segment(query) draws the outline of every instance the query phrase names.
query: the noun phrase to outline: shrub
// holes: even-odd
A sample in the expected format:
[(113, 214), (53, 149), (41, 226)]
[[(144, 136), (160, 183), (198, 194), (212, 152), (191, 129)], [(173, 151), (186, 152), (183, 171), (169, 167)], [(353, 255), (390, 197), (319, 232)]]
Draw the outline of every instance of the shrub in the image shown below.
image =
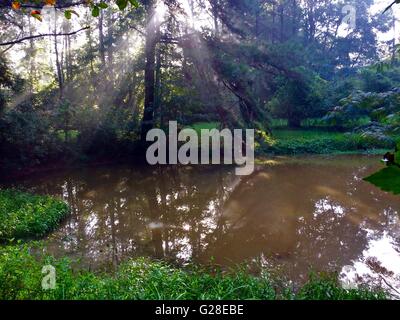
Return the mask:
[(25, 168), (29, 166), (39, 165), (50, 160), (59, 160), (61, 153), (61, 147), (56, 135), (51, 130), (50, 118), (44, 112), (35, 109), (33, 105), (27, 103), (6, 111), (0, 116), (0, 153), (2, 156), (0, 159), (0, 171), (6, 171)]
[(66, 203), (48, 196), (31, 195), (31, 194), (10, 189), (0, 190), (0, 241), (6, 241), (12, 239), (21, 239), (41, 237), (56, 227), (61, 219), (68, 213), (68, 207)]

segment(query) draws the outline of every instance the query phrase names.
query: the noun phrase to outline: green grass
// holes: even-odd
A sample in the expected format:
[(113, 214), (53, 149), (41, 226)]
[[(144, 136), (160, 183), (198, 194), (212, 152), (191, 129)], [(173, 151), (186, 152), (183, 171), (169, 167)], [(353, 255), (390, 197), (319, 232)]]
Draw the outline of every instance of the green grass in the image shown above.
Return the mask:
[[(322, 118), (308, 118), (301, 121), (301, 126), (304, 127), (311, 127), (328, 128), (332, 126), (328, 123)], [(275, 119), (275, 118), (271, 120), (270, 124), (272, 128), (283, 128), (288, 126), (288, 120), (286, 119)], [(356, 121), (352, 123), (353, 127), (367, 124), (372, 120), (368, 117), (363, 117), (356, 120)]]
[[(393, 144), (387, 141), (383, 141), (370, 137), (363, 136), (359, 134), (330, 131), (329, 128), (319, 128), (289, 129), (286, 127), (286, 120), (279, 119), (275, 119), (272, 124), (273, 130), (273, 138), (264, 136), (265, 141), (260, 143), (256, 142), (256, 151), (258, 155), (271, 154), (284, 155), (307, 154), (331, 154), (354, 153), (365, 153), (372, 154), (385, 152), (393, 148)], [(220, 124), (217, 122), (199, 122), (188, 126), (193, 129), (198, 133), (199, 137), (202, 129), (210, 129), (219, 128)], [(399, 141), (400, 137), (393, 137)]]
[(218, 129), (220, 125), (220, 123), (218, 122), (197, 122), (199, 123), (194, 123), (188, 127), (194, 129), (197, 133), (200, 136), (202, 128), (203, 129), (207, 130)]
[(3, 242), (15, 239), (19, 239), (36, 238), (41, 237), (56, 227), (61, 219), (68, 213), (68, 208), (67, 204), (60, 200), (47, 196), (34, 195), (27, 193), (11, 189), (0, 190), (0, 241)]
[(304, 130), (275, 129), (273, 132), (273, 138), (258, 146), (258, 151), (262, 153), (285, 154), (325, 154), (348, 153), (374, 153), (374, 150), (390, 150), (394, 146), (387, 142), (374, 139), (370, 137), (365, 137), (359, 134), (335, 132), (314, 129), (310, 130), (302, 129)]
[(304, 140), (304, 141), (312, 139), (317, 139), (322, 137), (325, 138), (331, 138), (335, 139), (343, 137), (343, 133), (339, 132), (334, 132), (318, 130), (312, 130), (300, 129), (296, 130), (284, 129), (277, 129), (273, 131), (274, 138), (281, 141), (289, 141), (294, 139), (299, 140)]
[(372, 175), (364, 179), (365, 180), (373, 184), (383, 190), (389, 192), (399, 195), (400, 193), (400, 168), (394, 165), (390, 165), (392, 166), (387, 167)]
[[(22, 299), (43, 300), (48, 299), (57, 300), (68, 299), (97, 300), (108, 299), (115, 300), (152, 299), (156, 300), (215, 299), (231, 300), (240, 299), (260, 299), (264, 300), (285, 299), (386, 299), (384, 292), (361, 289), (345, 290), (338, 285), (335, 277), (327, 275), (313, 276), (310, 281), (296, 293), (287, 286), (276, 291), (276, 283), (265, 273), (259, 276), (253, 276), (244, 268), (224, 272), (216, 270), (206, 270), (193, 266), (182, 269), (174, 268), (163, 262), (153, 262), (145, 259), (131, 260), (123, 263), (115, 273), (111, 274), (91, 272), (87, 271), (73, 272), (70, 262), (66, 259), (57, 260), (52, 257), (42, 254), (35, 257), (31, 254), (32, 249), (26, 244), (0, 248), (0, 299)], [(41, 284), (43, 278), (42, 267), (50, 264), (56, 268), (56, 287), (52, 290), (43, 290)]]
[(299, 290), (295, 296), (295, 299), (304, 300), (378, 300), (387, 299), (386, 294), (382, 291), (372, 291), (364, 285), (359, 287), (358, 289), (344, 289), (338, 285), (336, 278), (331, 274), (321, 273), (323, 274), (311, 274), (308, 282)]
[(288, 125), (288, 120), (286, 119), (271, 119), (270, 122), (270, 126), (273, 128), (287, 127)]

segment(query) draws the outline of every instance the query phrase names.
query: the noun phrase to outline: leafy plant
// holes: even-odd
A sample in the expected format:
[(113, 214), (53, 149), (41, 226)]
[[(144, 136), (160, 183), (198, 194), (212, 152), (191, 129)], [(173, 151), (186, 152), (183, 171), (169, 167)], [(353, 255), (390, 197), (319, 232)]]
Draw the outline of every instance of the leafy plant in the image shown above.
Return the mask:
[(0, 241), (7, 241), (11, 239), (21, 239), (42, 237), (57, 226), (59, 222), (68, 212), (68, 208), (67, 204), (60, 200), (47, 196), (34, 195), (12, 189), (0, 190)]
[(367, 288), (349, 289), (343, 289), (338, 283), (337, 276), (333, 274), (322, 273), (318, 274), (311, 274), (310, 279), (300, 290), (297, 295), (297, 299), (306, 300), (361, 300), (380, 299), (384, 299), (385, 297), (384, 293), (380, 292), (373, 292)]

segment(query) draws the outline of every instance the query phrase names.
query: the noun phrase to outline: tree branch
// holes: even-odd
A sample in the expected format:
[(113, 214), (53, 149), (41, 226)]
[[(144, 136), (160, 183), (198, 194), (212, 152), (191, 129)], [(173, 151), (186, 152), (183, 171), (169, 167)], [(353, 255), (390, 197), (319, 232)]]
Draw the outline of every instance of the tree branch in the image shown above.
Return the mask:
[[(12, 48), (15, 44), (12, 44), (10, 45), (5, 49), (2, 51), (1, 50), (1, 54), (3, 54)], [(22, 35), (22, 32), (19, 34)]]
[[(64, 3), (57, 4), (53, 7), (60, 9), (65, 8), (82, 5), (86, 4), (87, 2), (83, 0), (79, 1), (68, 1)], [(43, 7), (45, 5), (42, 3), (38, 4), (32, 3), (24, 4), (23, 2), (21, 5), (22, 8), (26, 8), (39, 9)], [(12, 5), (13, 0), (5, 0), (0, 4), (0, 8), (11, 8), (11, 3)]]
[(397, 3), (399, 2), (395, 0), (396, 1), (394, 1), (384, 10), (383, 14), (387, 12), (389, 10)]
[(16, 40), (2, 43), (0, 43), (0, 46), (4, 46), (17, 44), (22, 42), (26, 40), (34, 39), (43, 37), (52, 36), (68, 36), (76, 34), (84, 30), (91, 28), (88, 26), (85, 27), (80, 29), (73, 32), (67, 33), (56, 33), (40, 34), (24, 37)]

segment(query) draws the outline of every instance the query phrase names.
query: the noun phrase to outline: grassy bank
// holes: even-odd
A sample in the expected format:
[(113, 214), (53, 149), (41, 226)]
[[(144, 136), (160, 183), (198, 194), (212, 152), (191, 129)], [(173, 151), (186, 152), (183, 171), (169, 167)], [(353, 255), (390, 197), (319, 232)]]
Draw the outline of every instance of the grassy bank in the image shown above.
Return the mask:
[[(296, 292), (288, 286), (277, 285), (266, 273), (256, 277), (252, 275), (244, 269), (239, 269), (229, 272), (205, 270), (197, 267), (187, 267), (183, 269), (174, 268), (162, 262), (153, 262), (143, 259), (128, 261), (122, 264), (114, 274), (97, 274), (89, 271), (73, 272), (67, 259), (57, 260), (49, 256), (42, 255), (34, 257), (31, 253), (31, 249), (25, 245), (3, 247), (0, 251), (0, 299), (71, 299), (110, 299), (115, 300), (138, 299), (170, 299), (174, 300), (193, 299), (261, 299), (265, 300), (288, 299), (384, 299), (385, 295), (381, 292), (374, 292), (364, 289), (345, 290), (341, 288), (333, 276), (314, 276), (309, 282)], [(41, 286), (43, 275), (41, 271), (43, 266), (50, 264), (56, 268), (56, 288), (52, 290), (43, 290)]]
[(0, 190), (0, 241), (2, 242), (14, 239), (24, 239), (41, 237), (55, 228), (63, 217), (68, 213), (68, 208), (67, 204), (60, 200), (47, 196), (34, 195), (27, 193), (11, 189)]
[[(265, 142), (260, 144), (258, 148), (259, 153), (264, 153), (282, 155), (307, 154), (327, 154), (350, 153), (374, 153), (378, 150), (379, 154), (384, 150), (391, 150), (394, 146), (394, 144), (358, 134), (352, 133), (346, 133), (317, 130), (311, 130), (301, 129), (297, 130), (281, 129), (275, 129), (273, 132), (273, 137)], [(400, 137), (393, 137), (395, 141), (400, 139)]]
[[(308, 154), (330, 154), (353, 153), (381, 153), (394, 148), (394, 141), (400, 141), (400, 136), (393, 136), (393, 142), (378, 139), (374, 137), (353, 133), (347, 133), (335, 131), (331, 128), (326, 128), (306, 127), (298, 129), (290, 129), (286, 127), (287, 123), (282, 121), (282, 123), (275, 121), (272, 136), (267, 136), (259, 137), (256, 147), (256, 152), (260, 155), (268, 154), (285, 155)], [(221, 127), (218, 122), (205, 123), (202, 122), (191, 125), (190, 128), (195, 129), (199, 136), (202, 129), (208, 130)]]

